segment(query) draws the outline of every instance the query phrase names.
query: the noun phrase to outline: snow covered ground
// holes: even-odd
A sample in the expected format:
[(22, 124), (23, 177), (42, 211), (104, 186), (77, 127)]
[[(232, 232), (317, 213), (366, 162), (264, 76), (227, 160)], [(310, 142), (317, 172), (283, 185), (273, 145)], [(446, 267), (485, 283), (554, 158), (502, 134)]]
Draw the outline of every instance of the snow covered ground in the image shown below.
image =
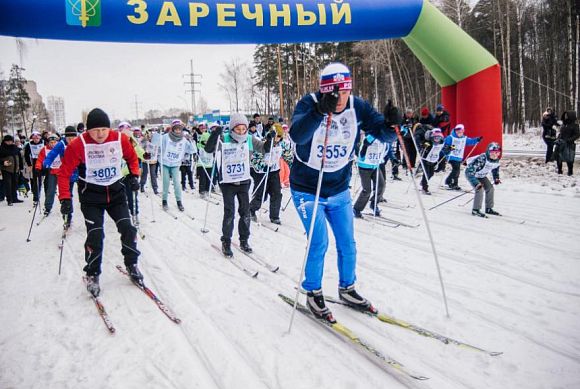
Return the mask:
[[(0, 388), (366, 388), (580, 388), (580, 241), (577, 236), (580, 214), (580, 196), (577, 178), (557, 176), (552, 165), (548, 169), (532, 157), (503, 161), (502, 184), (496, 188), (496, 209), (507, 216), (500, 218), (481, 219), (470, 216), (469, 194), (427, 213), (434, 235), (449, 304), (450, 318), (445, 317), (439, 281), (421, 213), (409, 180), (388, 183), (386, 196), (392, 204), (412, 206), (404, 209), (382, 208), (385, 216), (410, 223), (421, 223), (419, 228), (391, 228), (357, 220), (358, 289), (385, 313), (448, 336), (493, 351), (505, 353), (496, 357), (436, 341), (336, 305), (330, 305), (337, 319), (382, 352), (430, 379), (424, 382), (403, 378), (396, 370), (382, 368), (318, 324), (297, 313), (291, 335), (287, 333), (291, 309), (277, 297), (278, 292), (293, 296), (306, 242), (292, 204), (282, 215), (283, 225), (278, 232), (253, 225), (251, 242), (256, 252), (281, 268), (274, 274), (237, 252), (235, 256), (248, 268), (261, 271), (253, 280), (225, 260), (210, 244), (219, 244), (222, 205), (209, 205), (209, 234), (201, 234), (205, 204), (196, 194), (185, 194), (184, 205), (195, 221), (184, 217), (174, 220), (161, 210), (158, 196), (140, 197), (142, 229), (147, 237), (138, 243), (146, 282), (182, 319), (180, 326), (168, 320), (150, 300), (114, 268), (122, 262), (118, 235), (112, 222), (107, 222), (101, 298), (118, 332), (110, 336), (82, 284), (84, 226), (78, 210), (64, 248), (62, 275), (57, 276), (61, 225), (57, 210), (32, 231), (31, 242), (25, 242), (30, 222), (30, 200), (10, 208), (0, 202), (0, 269)], [(324, 283), (325, 294), (336, 296), (337, 274), (333, 244), (327, 255)], [(440, 175), (432, 180), (433, 196), (422, 198), (428, 208), (459, 193), (438, 189)], [(460, 186), (467, 187), (462, 173)]]

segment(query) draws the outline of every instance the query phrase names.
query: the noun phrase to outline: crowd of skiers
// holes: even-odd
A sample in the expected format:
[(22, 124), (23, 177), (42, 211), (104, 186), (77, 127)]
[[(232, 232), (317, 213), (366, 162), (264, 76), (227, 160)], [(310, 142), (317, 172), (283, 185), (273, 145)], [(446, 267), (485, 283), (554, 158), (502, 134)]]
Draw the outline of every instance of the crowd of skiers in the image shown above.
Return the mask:
[[(251, 221), (258, 222), (258, 211), (269, 198), (268, 216), (272, 224), (281, 224), (282, 186), (289, 182), (283, 173), (289, 170), (290, 198), (294, 203), (308, 237), (308, 248), (305, 258), (305, 275), (301, 286), (307, 293), (307, 305), (315, 314), (332, 322), (332, 315), (325, 305), (321, 287), (324, 259), (329, 242), (327, 224), (336, 237), (339, 274), (339, 297), (348, 304), (373, 313), (373, 305), (355, 290), (356, 248), (354, 238), (354, 218), (364, 218), (363, 211), (368, 205), (373, 216), (380, 216), (380, 203), (384, 201), (387, 163), (391, 163), (392, 179), (398, 180), (401, 165), (413, 179), (422, 171), (421, 185), (423, 194), (430, 195), (430, 183), (435, 173), (445, 173), (447, 163), (451, 168), (445, 180), (445, 189), (461, 191), (458, 182), (462, 165), (466, 165), (465, 175), (475, 195), (472, 211), (474, 216), (499, 215), (494, 209), (494, 186), (501, 182), (499, 177), (500, 145), (492, 139), (483, 154), (471, 156), (474, 148), (466, 155), (466, 147), (477, 145), (484, 138), (466, 136), (468, 130), (461, 124), (454, 125), (443, 105), (437, 105), (434, 115), (424, 106), (417, 117), (411, 108), (403, 113), (389, 101), (381, 115), (367, 102), (351, 94), (352, 84), (349, 68), (342, 64), (333, 62), (322, 70), (319, 90), (303, 97), (296, 106), (290, 125), (271, 117), (264, 123), (258, 113), (251, 120), (239, 113), (232, 114), (228, 123), (200, 123), (190, 127), (178, 120), (159, 128), (132, 127), (130, 123), (122, 122), (113, 130), (107, 114), (96, 107), (88, 115), (85, 126), (67, 127), (62, 135), (33, 132), (25, 144), (17, 145), (10, 135), (4, 136), (0, 150), (0, 160), (3, 182), (2, 198), (6, 198), (8, 205), (20, 202), (17, 191), (31, 192), (36, 208), (41, 204), (41, 187), (44, 194), (42, 207), (45, 217), (51, 213), (57, 188), (65, 227), (71, 226), (73, 186), (77, 181), (80, 210), (83, 214), (87, 231), (84, 248), (87, 289), (96, 297), (100, 291), (99, 279), (104, 241), (103, 225), (105, 212), (114, 220), (122, 241), (122, 253), (127, 271), (135, 283), (143, 283), (143, 277), (137, 265), (139, 254), (136, 242), (139, 209), (138, 196), (148, 187), (159, 197), (162, 209), (170, 213), (169, 190), (171, 185), (176, 208), (184, 213), (183, 191), (194, 191), (196, 183), (200, 198), (209, 201), (213, 192), (219, 191), (223, 199), (222, 252), (226, 257), (233, 257), (232, 244), (236, 207), (238, 214), (239, 249), (252, 254), (250, 243)], [(359, 171), (360, 190), (353, 204), (351, 198), (351, 179), (354, 167)], [(575, 114), (565, 114), (565, 123), (575, 122)], [(485, 193), (485, 209), (481, 211)], [(493, 183), (487, 178), (491, 172)]]

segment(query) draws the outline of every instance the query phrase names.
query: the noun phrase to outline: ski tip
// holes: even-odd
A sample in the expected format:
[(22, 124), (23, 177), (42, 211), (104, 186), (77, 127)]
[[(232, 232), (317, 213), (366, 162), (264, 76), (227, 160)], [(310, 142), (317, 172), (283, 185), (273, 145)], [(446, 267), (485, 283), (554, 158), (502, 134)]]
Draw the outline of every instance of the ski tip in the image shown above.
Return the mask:
[(271, 269), (271, 272), (275, 273), (279, 270), (279, 266), (274, 267), (276, 268)]
[(252, 276), (252, 278), (257, 278), (259, 273), (257, 270)]
[(503, 355), (503, 352), (490, 352), (488, 354), (491, 356), (495, 356), (493, 357)]
[(413, 375), (415, 374), (409, 376), (413, 378), (414, 378), (414, 379), (422, 381), (428, 380), (431, 378), (419, 375)]

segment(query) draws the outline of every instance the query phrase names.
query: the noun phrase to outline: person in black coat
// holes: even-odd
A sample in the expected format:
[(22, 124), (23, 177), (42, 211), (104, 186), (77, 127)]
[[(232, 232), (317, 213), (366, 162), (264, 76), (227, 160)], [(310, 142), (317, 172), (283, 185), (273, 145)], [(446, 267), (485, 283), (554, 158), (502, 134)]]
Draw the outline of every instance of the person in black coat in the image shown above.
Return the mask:
[(23, 160), (20, 149), (15, 145), (13, 136), (5, 134), (0, 145), (0, 169), (2, 170), (4, 193), (7, 201), (7, 205), (11, 206), (15, 203), (20, 203), (24, 201), (18, 199), (17, 195), (18, 181), (19, 174), (23, 169)]
[(556, 129), (552, 128), (557, 124), (557, 119), (555, 114), (552, 108), (549, 106), (543, 114), (541, 124), (543, 129), (542, 134), (542, 138), (547, 145), (546, 158), (545, 162), (547, 163), (553, 160), (553, 153), (554, 145), (556, 138)]
[(556, 159), (558, 170), (558, 174), (563, 174), (563, 162), (566, 162), (568, 169), (568, 176), (573, 176), (573, 167), (575, 156), (575, 141), (580, 138), (580, 128), (577, 122), (576, 111), (565, 111), (562, 116), (562, 120), (563, 124), (560, 129), (560, 133), (556, 142)]

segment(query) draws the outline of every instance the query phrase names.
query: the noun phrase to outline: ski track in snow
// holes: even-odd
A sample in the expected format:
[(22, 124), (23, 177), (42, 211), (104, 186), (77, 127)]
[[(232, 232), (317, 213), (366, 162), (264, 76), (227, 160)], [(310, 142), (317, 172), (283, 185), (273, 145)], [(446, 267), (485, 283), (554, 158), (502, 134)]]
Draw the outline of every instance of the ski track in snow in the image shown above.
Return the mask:
[[(186, 211), (195, 221), (179, 213), (170, 194), (170, 211), (179, 216), (177, 221), (161, 210), (159, 196), (140, 196), (141, 228), (147, 238), (138, 242), (146, 284), (183, 320), (179, 326), (167, 319), (155, 304), (114, 267), (122, 263), (119, 238), (113, 223), (106, 219), (101, 299), (117, 330), (115, 335), (108, 334), (81, 282), (85, 228), (76, 202), (74, 224), (65, 241), (62, 276), (57, 276), (61, 225), (58, 208), (39, 226), (33, 226), (30, 244), (25, 242), (31, 216), (28, 202), (9, 208), (0, 203), (0, 237), (5, 244), (0, 260), (2, 268), (0, 324), (0, 388), (285, 388), (443, 388), (447, 389), (568, 388), (580, 386), (580, 312), (579, 297), (580, 246), (574, 227), (580, 218), (580, 194), (575, 177), (556, 177), (552, 170), (528, 158), (530, 169), (518, 159), (506, 161), (501, 185), (496, 188), (496, 208), (512, 220), (481, 219), (470, 216), (469, 194), (427, 213), (433, 231), (452, 317), (444, 317), (441, 291), (423, 221), (418, 208), (396, 209), (382, 206), (384, 216), (420, 226), (416, 228), (391, 228), (355, 221), (358, 256), (358, 289), (385, 313), (491, 351), (504, 351), (498, 358), (439, 342), (330, 303), (336, 318), (377, 349), (431, 380), (420, 382), (404, 378), (392, 369), (384, 370), (333, 335), (297, 312), (291, 334), (286, 333), (292, 309), (276, 296), (280, 292), (293, 297), (307, 239), (292, 203), (281, 215), (283, 224), (277, 232), (253, 224), (250, 242), (258, 255), (281, 268), (275, 274), (236, 251), (235, 256), (243, 266), (260, 271), (257, 280), (244, 275), (210, 246), (220, 244), (222, 205), (209, 204), (208, 234), (201, 234), (206, 203), (195, 193), (183, 194)], [(416, 195), (406, 176), (402, 182), (388, 182), (385, 194), (391, 204), (416, 206)], [(335, 242), (331, 234), (322, 289), (329, 295), (336, 296), (337, 275)], [(458, 194), (436, 189), (432, 197), (422, 197), (427, 208)], [(460, 186), (469, 188), (462, 171)], [(434, 189), (441, 178), (439, 174), (432, 183)], [(265, 223), (269, 215), (259, 213)]]

